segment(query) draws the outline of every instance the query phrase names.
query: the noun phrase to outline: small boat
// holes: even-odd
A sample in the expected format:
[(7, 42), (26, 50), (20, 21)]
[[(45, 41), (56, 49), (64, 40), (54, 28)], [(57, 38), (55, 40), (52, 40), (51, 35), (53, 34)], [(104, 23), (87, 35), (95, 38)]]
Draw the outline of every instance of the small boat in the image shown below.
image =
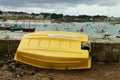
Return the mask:
[(84, 32), (83, 28), (82, 28), (78, 31), (83, 32)]
[(10, 27), (2, 26), (1, 25), (0, 30), (10, 30)]
[(101, 29), (96, 32), (103, 33), (106, 31), (104, 29)]
[(23, 37), (15, 54), (14, 60), (18, 61), (34, 66), (41, 68), (56, 69), (64, 70), (69, 69), (87, 69), (91, 68), (91, 58), (89, 54), (90, 50), (91, 50), (90, 43), (88, 39), (88, 36), (86, 35), (70, 32), (54, 31), (40, 31), (42, 32), (37, 32), (26, 34)]
[(0, 30), (10, 30), (10, 27), (0, 27)]
[(8, 26), (4, 24), (0, 24), (0, 30), (10, 30), (9, 24)]
[(30, 21), (29, 22), (28, 26), (27, 24), (25, 25), (24, 23), (24, 27), (22, 29), (23, 32), (35, 32), (35, 27), (31, 26)]
[(120, 35), (117, 35), (119, 36), (115, 36), (118, 38), (120, 38)]
[(22, 31), (25, 32), (35, 32), (35, 28), (22, 28)]
[(13, 31), (21, 30), (22, 28), (22, 26), (18, 24), (14, 24), (10, 26), (10, 30)]

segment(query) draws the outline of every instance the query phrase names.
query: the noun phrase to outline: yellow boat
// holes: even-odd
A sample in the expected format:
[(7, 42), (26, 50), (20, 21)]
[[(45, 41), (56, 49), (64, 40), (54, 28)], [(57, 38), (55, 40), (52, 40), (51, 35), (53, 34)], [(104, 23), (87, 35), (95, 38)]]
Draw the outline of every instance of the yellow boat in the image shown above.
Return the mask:
[(15, 54), (14, 60), (16, 60), (30, 65), (42, 68), (55, 69), (59, 69), (63, 70), (68, 69), (87, 69), (91, 68), (91, 57), (89, 56), (89, 52), (91, 48), (90, 45), (90, 43), (88, 39), (88, 36), (86, 35), (70, 32), (54, 31), (45, 31), (41, 32), (37, 32), (28, 34), (25, 34), (21, 41), (17, 50)]

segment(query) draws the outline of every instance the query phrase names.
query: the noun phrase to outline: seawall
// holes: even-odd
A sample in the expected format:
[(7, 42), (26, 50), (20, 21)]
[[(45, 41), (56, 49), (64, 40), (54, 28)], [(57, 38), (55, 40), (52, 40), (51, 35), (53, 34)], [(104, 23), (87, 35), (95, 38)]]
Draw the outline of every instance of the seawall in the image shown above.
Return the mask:
[[(93, 63), (94, 62), (107, 62), (114, 63), (112, 62), (116, 63), (120, 63), (120, 43), (114, 42), (91, 42), (91, 50), (90, 54), (92, 58)], [(4, 39), (0, 39), (0, 57), (4, 56), (5, 55), (13, 55), (13, 57), (19, 45), (20, 41), (21, 40), (16, 40)]]

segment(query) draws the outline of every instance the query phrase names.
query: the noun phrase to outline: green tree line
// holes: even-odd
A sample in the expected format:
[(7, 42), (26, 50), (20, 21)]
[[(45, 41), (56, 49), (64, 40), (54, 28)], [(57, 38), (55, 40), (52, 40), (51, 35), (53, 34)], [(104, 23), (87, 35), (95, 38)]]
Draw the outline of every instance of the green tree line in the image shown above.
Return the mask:
[[(10, 16), (6, 16), (8, 17), (4, 16), (0, 18), (11, 19), (35, 19), (34, 15), (35, 16), (43, 15), (45, 20), (46, 18), (50, 17), (48, 18), (61, 21), (102, 21), (108, 18), (107, 16), (103, 15), (96, 15), (92, 16), (88, 15), (77, 15), (79, 16), (73, 15), (68, 15), (53, 13), (38, 13), (40, 14), (36, 13), (30, 13), (22, 12), (12, 11), (8, 11), (5, 13), (13, 14), (15, 15)], [(0, 15), (3, 15), (4, 12), (2, 11), (0, 11)], [(26, 15), (27, 16), (22, 16), (22, 15)], [(18, 16), (15, 16), (16, 15)]]

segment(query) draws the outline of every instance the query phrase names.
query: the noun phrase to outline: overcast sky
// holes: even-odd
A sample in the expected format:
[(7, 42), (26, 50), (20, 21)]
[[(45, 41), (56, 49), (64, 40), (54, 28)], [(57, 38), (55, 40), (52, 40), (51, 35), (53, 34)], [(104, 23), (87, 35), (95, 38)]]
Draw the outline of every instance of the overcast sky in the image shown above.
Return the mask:
[(0, 0), (0, 10), (7, 11), (22, 11), (32, 13), (32, 12), (36, 13), (47, 12), (54, 13), (58, 13), (68, 15), (104, 15), (111, 16), (120, 17), (120, 0)]

